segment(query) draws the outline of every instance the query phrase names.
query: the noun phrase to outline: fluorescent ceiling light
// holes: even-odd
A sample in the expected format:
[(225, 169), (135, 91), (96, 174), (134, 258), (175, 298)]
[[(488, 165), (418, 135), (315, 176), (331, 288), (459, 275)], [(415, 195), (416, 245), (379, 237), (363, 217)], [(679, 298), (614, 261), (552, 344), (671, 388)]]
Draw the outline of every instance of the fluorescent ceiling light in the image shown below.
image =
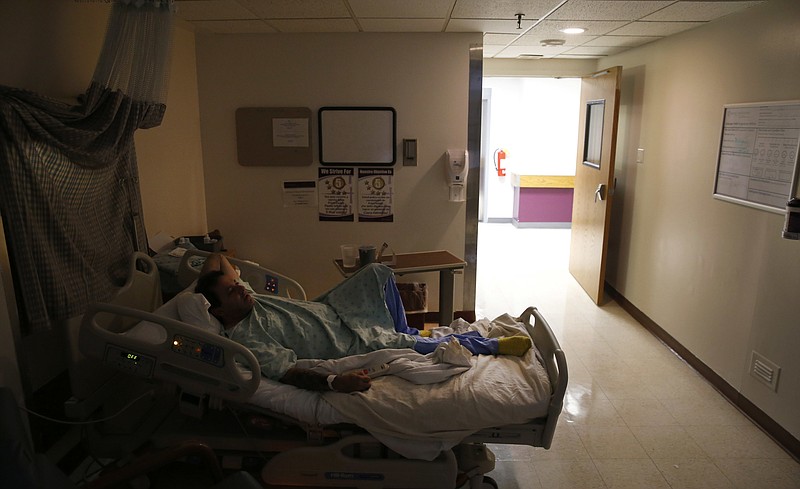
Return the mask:
[(586, 29), (578, 27), (571, 27), (569, 28), (561, 29), (560, 32), (562, 32), (566, 34), (579, 34), (584, 33)]

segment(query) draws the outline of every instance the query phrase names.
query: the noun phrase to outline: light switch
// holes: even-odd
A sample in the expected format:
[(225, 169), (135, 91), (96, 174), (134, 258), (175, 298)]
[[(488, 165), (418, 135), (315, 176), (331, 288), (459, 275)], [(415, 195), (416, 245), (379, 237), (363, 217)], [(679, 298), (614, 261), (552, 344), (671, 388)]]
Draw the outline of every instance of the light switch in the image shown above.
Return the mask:
[(417, 139), (403, 139), (403, 166), (417, 166)]
[(644, 149), (642, 148), (638, 148), (637, 150), (636, 163), (641, 164), (643, 163), (644, 159)]

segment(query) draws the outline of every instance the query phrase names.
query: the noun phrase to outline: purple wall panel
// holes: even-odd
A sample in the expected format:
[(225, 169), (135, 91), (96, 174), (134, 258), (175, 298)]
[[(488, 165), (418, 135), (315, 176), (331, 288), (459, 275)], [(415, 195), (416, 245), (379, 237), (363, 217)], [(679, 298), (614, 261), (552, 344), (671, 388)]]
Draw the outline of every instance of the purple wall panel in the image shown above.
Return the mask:
[(518, 201), (515, 206), (517, 213), (518, 222), (571, 222), (572, 212), (573, 188), (519, 188)]

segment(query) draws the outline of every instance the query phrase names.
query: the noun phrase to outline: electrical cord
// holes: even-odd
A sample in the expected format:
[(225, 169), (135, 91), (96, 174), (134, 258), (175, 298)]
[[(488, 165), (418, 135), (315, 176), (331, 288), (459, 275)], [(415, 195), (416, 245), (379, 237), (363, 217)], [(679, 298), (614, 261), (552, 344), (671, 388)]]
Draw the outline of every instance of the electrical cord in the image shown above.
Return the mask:
[(18, 406), (19, 409), (45, 420), (61, 424), (70, 425), (86, 425), (104, 422), (112, 419), (120, 415), (138, 401), (148, 395), (152, 395), (151, 391), (147, 391), (134, 399), (116, 413), (110, 416), (101, 419), (85, 421), (75, 421), (61, 420), (49, 417), (33, 411), (22, 406)]
[(265, 462), (270, 459), (257, 447), (255, 443), (255, 439), (247, 430), (244, 424), (239, 417), (236, 411), (229, 406), (227, 406), (228, 411), (230, 412), (238, 424), (247, 439), (253, 443), (253, 447), (258, 456), (262, 458)]

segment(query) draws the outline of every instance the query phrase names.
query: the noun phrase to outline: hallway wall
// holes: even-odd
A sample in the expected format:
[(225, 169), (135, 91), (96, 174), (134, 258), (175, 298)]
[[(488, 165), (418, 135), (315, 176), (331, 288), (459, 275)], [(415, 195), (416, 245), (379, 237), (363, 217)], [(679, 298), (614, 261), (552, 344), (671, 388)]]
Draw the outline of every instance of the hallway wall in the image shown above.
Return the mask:
[[(794, 0), (773, 0), (699, 28), (603, 60), (598, 68), (623, 65), (623, 73), (617, 160), (618, 189), (615, 198), (607, 280), (611, 285), (734, 388), (795, 436), (800, 438), (800, 368), (797, 293), (800, 288), (800, 243), (781, 239), (783, 216), (712, 198), (724, 104), (800, 99), (800, 4)], [(782, 367), (778, 392), (773, 392), (748, 374), (752, 351), (759, 352)], [(635, 163), (637, 147), (645, 150), (644, 163)]]

